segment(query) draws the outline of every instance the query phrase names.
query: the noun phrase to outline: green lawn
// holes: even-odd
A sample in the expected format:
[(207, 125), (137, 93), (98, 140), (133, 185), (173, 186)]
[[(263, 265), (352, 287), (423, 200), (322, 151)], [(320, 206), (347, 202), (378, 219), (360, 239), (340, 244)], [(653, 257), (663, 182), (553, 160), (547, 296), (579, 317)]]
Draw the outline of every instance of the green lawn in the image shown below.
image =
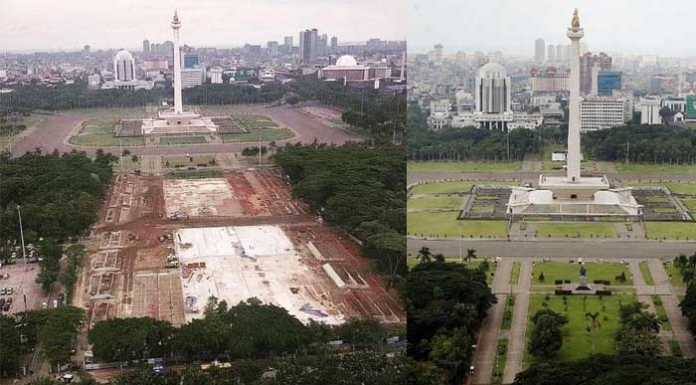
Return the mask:
[(639, 265), (640, 271), (644, 281), (647, 285), (654, 285), (654, 281), (650, 271), (649, 268), (648, 263), (647, 261), (643, 261), (639, 263)]
[[(534, 264), (532, 274), (533, 274), (532, 283), (537, 285), (541, 284), (550, 285), (554, 284), (556, 280), (569, 280), (574, 283), (579, 281), (579, 274), (580, 266), (576, 263), (550, 261), (548, 262), (538, 262)], [(591, 283), (595, 280), (608, 280), (614, 285), (632, 285), (633, 281), (630, 272), (626, 266), (620, 263), (613, 263), (586, 262), (584, 265), (587, 272), (588, 281)], [(624, 273), (627, 279), (625, 283), (616, 282), (615, 277), (620, 275)], [(543, 272), (544, 276), (544, 282), (539, 281), (539, 275)]]
[(667, 273), (670, 278), (670, 282), (672, 286), (679, 287), (684, 287), (684, 284), (681, 273), (679, 271), (676, 267), (674, 263), (670, 261), (671, 262), (664, 262), (664, 266)]
[(180, 136), (182, 137), (176, 136), (166, 136), (160, 138), (159, 145), (174, 145), (172, 146), (180, 145), (201, 144), (207, 142), (205, 137), (201, 136)]
[(161, 158), (161, 163), (162, 167), (169, 168), (176, 168), (193, 166), (206, 165), (214, 165), (215, 161), (215, 155), (191, 155), (192, 161), (189, 157), (183, 156), (165, 156)]
[(511, 328), (511, 324), (513, 316), (513, 312), (515, 301), (515, 295), (508, 295), (507, 299), (505, 304), (503, 317), (501, 326), (501, 330), (508, 330)]
[(696, 199), (681, 199), (682, 202), (692, 214), (693, 216), (696, 212)]
[[(595, 346), (594, 353), (615, 354), (615, 334), (620, 325), (619, 318), (619, 304), (626, 304), (635, 301), (634, 295), (623, 294), (603, 297), (593, 296), (567, 296), (567, 311), (561, 296), (550, 295), (547, 301), (544, 295), (537, 294), (530, 297), (529, 317), (527, 337), (529, 340), (533, 326), (531, 319), (536, 312), (544, 307), (544, 302), (552, 310), (565, 315), (569, 321), (563, 329), (563, 344), (556, 359), (562, 361), (579, 360), (593, 354), (593, 340)], [(591, 334), (586, 331), (591, 322), (585, 316), (589, 313), (599, 312), (600, 327)], [(526, 359), (532, 363), (536, 360), (527, 352)]]
[(460, 209), (463, 204), (464, 200), (462, 197), (456, 196), (443, 196), (421, 195), (409, 197), (407, 204), (407, 210), (416, 209), (441, 209), (456, 210)]
[(259, 140), (264, 141), (277, 141), (291, 138), (295, 135), (292, 130), (285, 128), (265, 128), (255, 129), (249, 132), (243, 133), (223, 133), (222, 138), (224, 143), (233, 142), (255, 142)]
[(418, 185), (413, 187), (410, 191), (414, 194), (424, 194), (447, 193), (468, 193), (476, 182), (458, 181), (454, 181), (450, 182), (439, 182), (423, 184)]
[(512, 285), (517, 285), (519, 281), (520, 272), (521, 268), (521, 263), (519, 262), (513, 262), (511, 273), (511, 275), (509, 283)]
[(613, 223), (606, 223), (599, 222), (595, 223), (540, 223), (535, 225), (538, 237), (555, 237), (562, 238), (569, 237), (573, 238), (608, 237), (616, 237), (617, 235), (616, 230)]
[(508, 346), (508, 338), (500, 338), (497, 343), (495, 365), (493, 369), (492, 378), (492, 384), (501, 384), (503, 375), (506, 363)]
[(170, 179), (193, 179), (214, 178), (218, 178), (223, 176), (223, 171), (219, 169), (214, 169), (210, 169), (194, 170), (173, 170), (166, 174), (166, 177)]
[(688, 222), (645, 222), (646, 238), (651, 239), (696, 239), (696, 223)]
[(504, 162), (462, 161), (463, 162), (451, 161), (446, 161), (438, 162), (434, 161), (418, 162), (410, 161), (407, 165), (407, 170), (409, 173), (420, 172), (512, 172), (520, 170), (522, 162)]
[(680, 165), (658, 164), (643, 163), (639, 164), (626, 164), (622, 162), (616, 162), (615, 164), (618, 172), (645, 173), (677, 174), (687, 174), (696, 172), (696, 166), (692, 165)]
[(672, 331), (671, 325), (667, 316), (666, 311), (662, 302), (662, 299), (657, 295), (652, 295), (651, 298), (655, 307), (655, 312), (658, 319), (662, 321), (662, 326), (661, 326), (663, 330)]
[(113, 131), (115, 126), (118, 122), (118, 119), (100, 118), (102, 119), (91, 119), (86, 121), (84, 127), (75, 135), (69, 138), (69, 143), (81, 146), (94, 147), (144, 146), (144, 137), (125, 137), (119, 138), (115, 137)]
[(473, 220), (461, 221), (457, 220), (458, 211), (450, 212), (414, 212), (408, 213), (407, 224), (407, 230), (409, 235), (425, 236), (430, 237), (459, 237), (459, 236), (480, 238), (483, 237), (506, 237), (507, 233), (507, 223), (504, 221), (495, 221)]

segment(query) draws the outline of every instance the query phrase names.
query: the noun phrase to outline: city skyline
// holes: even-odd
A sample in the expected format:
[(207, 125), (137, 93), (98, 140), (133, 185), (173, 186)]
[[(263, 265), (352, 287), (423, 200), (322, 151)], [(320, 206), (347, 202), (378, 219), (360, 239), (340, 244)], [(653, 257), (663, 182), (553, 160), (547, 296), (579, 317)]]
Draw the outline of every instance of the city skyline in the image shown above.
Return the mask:
[(532, 0), (522, 7), (514, 0), (495, 0), (468, 7), (454, 0), (444, 0), (434, 3), (427, 3), (422, 0), (409, 0), (409, 52), (424, 53), (438, 43), (443, 44), (445, 52), (452, 53), (459, 51), (502, 51), (507, 54), (534, 57), (534, 41), (539, 38), (544, 39), (545, 44), (567, 44), (567, 38), (560, 32), (568, 22), (568, 16), (574, 8), (578, 8), (581, 20), (587, 20), (587, 28), (593, 32), (585, 38), (585, 42), (591, 51), (630, 54), (670, 56), (694, 56), (693, 52), (681, 37), (688, 40), (690, 25), (688, 17), (696, 11), (696, 3), (683, 0), (676, 1), (677, 5), (666, 7), (655, 1), (645, 0), (619, 0), (610, 2), (573, 0), (562, 2), (547, 0)]
[[(396, 6), (397, 0), (374, 3), (370, 2), (368, 7), (355, 6), (357, 3), (340, 0), (330, 1), (265, 0), (261, 1), (248, 1), (230, 6), (230, 2), (218, 0), (180, 0), (173, 2), (154, 0), (143, 6), (138, 2), (129, 0), (118, 0), (111, 2), (109, 8), (93, 7), (88, 0), (74, 0), (67, 4), (58, 4), (44, 0), (4, 0), (0, 10), (0, 47), (6, 52), (64, 51), (81, 49), (85, 45), (89, 45), (94, 49), (118, 49), (141, 50), (144, 38), (154, 43), (171, 40), (160, 25), (177, 9), (183, 21), (188, 25), (182, 44), (204, 47), (233, 48), (249, 44), (265, 45), (269, 40), (282, 43), (284, 36), (293, 36), (296, 46), (300, 30), (316, 28), (330, 36), (338, 36), (339, 43), (365, 41), (371, 38), (380, 38), (386, 40), (405, 40), (407, 28), (399, 21), (405, 19), (405, 8)], [(361, 23), (344, 23), (346, 19), (361, 20)], [(272, 20), (274, 15), (282, 19), (282, 24)], [(382, 16), (391, 13), (395, 16), (389, 19)], [(368, 4), (367, 0), (357, 2)], [(119, 14), (128, 15), (121, 18)]]

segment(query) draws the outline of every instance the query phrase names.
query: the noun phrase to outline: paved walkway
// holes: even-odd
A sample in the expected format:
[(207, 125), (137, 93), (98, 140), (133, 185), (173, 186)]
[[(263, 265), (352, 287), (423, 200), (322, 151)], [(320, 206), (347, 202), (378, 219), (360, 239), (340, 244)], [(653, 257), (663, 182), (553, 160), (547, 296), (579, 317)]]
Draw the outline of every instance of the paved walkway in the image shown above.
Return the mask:
[(526, 331), (530, 296), (532, 265), (532, 258), (527, 258), (521, 261), (521, 266), (518, 284), (514, 290), (517, 294), (515, 298), (515, 305), (513, 311), (513, 316), (508, 348), (507, 361), (502, 381), (504, 383), (513, 383), (516, 374), (523, 370), (522, 364), (526, 347)]
[(475, 371), (472, 380), (472, 384), (490, 384), (495, 363), (498, 338), (502, 322), (505, 305), (507, 298), (506, 292), (509, 284), (513, 261), (510, 259), (502, 259), (497, 265), (496, 271), (492, 285), (492, 291), (496, 293), (497, 303), (490, 309), (481, 329), (473, 362), (474, 362)]
[[(672, 290), (669, 295), (662, 295), (661, 299), (671, 325), (675, 340), (679, 343), (683, 356), (687, 358), (696, 358), (696, 341), (694, 341), (694, 337), (689, 330), (686, 318), (681, 314), (681, 310), (678, 305), (679, 300)], [(655, 284), (658, 288), (665, 287), (671, 288), (669, 278), (661, 261), (657, 259), (651, 259), (648, 263), (649, 268)]]

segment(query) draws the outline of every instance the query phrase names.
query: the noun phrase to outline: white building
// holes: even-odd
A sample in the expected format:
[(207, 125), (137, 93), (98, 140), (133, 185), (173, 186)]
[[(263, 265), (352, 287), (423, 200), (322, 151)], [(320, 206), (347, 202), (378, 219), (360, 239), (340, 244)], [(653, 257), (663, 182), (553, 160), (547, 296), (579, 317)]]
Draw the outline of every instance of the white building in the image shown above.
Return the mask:
[(650, 125), (658, 125), (662, 124), (662, 119), (659, 113), (661, 106), (661, 101), (659, 97), (647, 97), (640, 100), (641, 112), (641, 124)]
[(541, 126), (543, 122), (543, 118), (542, 114), (538, 113), (515, 112), (513, 115), (513, 120), (508, 123), (507, 127), (511, 130), (521, 128), (532, 130), (534, 130)]
[(127, 82), (134, 80), (136, 80), (135, 66), (135, 62), (132, 55), (126, 50), (120, 50), (116, 55), (114, 59), (114, 73), (116, 81)]
[(592, 96), (581, 99), (580, 106), (580, 111), (581, 131), (584, 132), (610, 128), (624, 125), (625, 121), (625, 108), (626, 100), (622, 97), (598, 97)]
[(205, 78), (205, 70), (201, 66), (196, 68), (187, 68), (181, 69), (181, 87), (185, 89), (186, 88), (192, 88), (198, 86), (202, 84)]
[(448, 99), (443, 99), (441, 100), (435, 100), (431, 101), (430, 106), (430, 114), (428, 118), (428, 124), (431, 130), (438, 131), (445, 127), (449, 126), (450, 122), (450, 114), (451, 104)]
[(93, 74), (88, 76), (87, 81), (88, 79), (88, 88), (91, 89), (99, 89), (101, 84), (101, 76), (98, 74)]
[(476, 121), (479, 122), (480, 127), (505, 129), (508, 122), (512, 121), (513, 115), (511, 107), (511, 79), (507, 74), (505, 69), (499, 64), (491, 62), (481, 67), (476, 79), (475, 98), (476, 103), (475, 108)]
[(223, 82), (223, 69), (220, 67), (213, 67), (208, 71), (209, 77), (210, 79), (212, 84), (222, 84)]

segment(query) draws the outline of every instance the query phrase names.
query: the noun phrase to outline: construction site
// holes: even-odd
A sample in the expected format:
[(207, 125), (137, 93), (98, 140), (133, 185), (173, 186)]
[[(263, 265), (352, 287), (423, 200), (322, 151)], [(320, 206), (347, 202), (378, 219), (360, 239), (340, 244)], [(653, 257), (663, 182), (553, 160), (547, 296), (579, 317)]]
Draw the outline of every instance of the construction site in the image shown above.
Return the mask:
[(172, 179), (162, 176), (119, 175), (115, 179), (97, 224), (90, 235), (87, 244), (89, 255), (76, 288), (74, 304), (86, 308), (89, 324), (116, 317), (150, 317), (180, 325), (202, 316), (210, 297), (226, 301), (230, 306), (254, 297), (265, 303), (281, 306), (305, 324), (311, 320), (328, 324), (339, 324), (351, 318), (372, 318), (385, 323), (405, 323), (404, 310), (395, 293), (387, 290), (381, 277), (372, 271), (368, 260), (360, 254), (360, 245), (345, 232), (325, 223), (302, 202), (292, 198), (291, 187), (277, 168), (225, 170), (221, 177), (197, 179)]

